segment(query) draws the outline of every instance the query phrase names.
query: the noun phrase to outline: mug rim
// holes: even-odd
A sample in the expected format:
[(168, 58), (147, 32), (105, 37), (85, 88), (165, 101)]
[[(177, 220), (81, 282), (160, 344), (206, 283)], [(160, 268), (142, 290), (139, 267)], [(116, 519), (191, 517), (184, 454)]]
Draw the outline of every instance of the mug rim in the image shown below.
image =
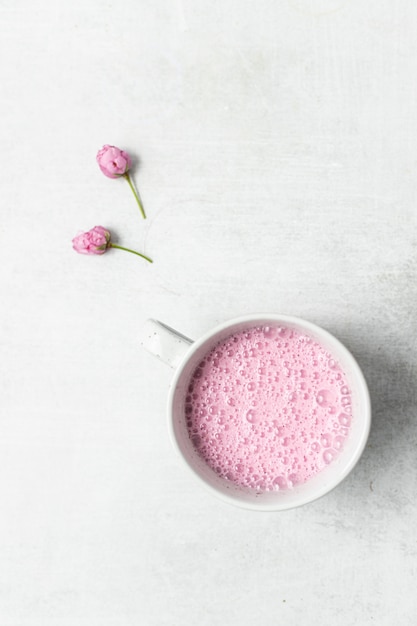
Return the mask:
[[(222, 323), (218, 324), (192, 342), (175, 371), (169, 390), (167, 402), (168, 426), (171, 441), (184, 466), (189, 470), (208, 491), (221, 500), (238, 507), (255, 511), (279, 511), (290, 510), (316, 500), (329, 493), (343, 481), (352, 471), (360, 459), (368, 441), (372, 420), (370, 395), (365, 377), (356, 359), (344, 344), (330, 332), (314, 323), (299, 317), (284, 314), (268, 313), (252, 313), (229, 319)], [(299, 502), (288, 504), (279, 501), (275, 503), (256, 501), (251, 502), (228, 495), (208, 483), (186, 458), (178, 442), (174, 427), (174, 399), (178, 384), (184, 369), (191, 358), (207, 341), (214, 338), (223, 331), (237, 325), (253, 322), (264, 323), (268, 321), (297, 326), (308, 332), (312, 332), (318, 339), (325, 338), (335, 349), (336, 355), (343, 354), (344, 359), (349, 361), (349, 365), (362, 391), (363, 398), (361, 405), (363, 416), (359, 443), (340, 473), (331, 481), (315, 491), (300, 498)]]

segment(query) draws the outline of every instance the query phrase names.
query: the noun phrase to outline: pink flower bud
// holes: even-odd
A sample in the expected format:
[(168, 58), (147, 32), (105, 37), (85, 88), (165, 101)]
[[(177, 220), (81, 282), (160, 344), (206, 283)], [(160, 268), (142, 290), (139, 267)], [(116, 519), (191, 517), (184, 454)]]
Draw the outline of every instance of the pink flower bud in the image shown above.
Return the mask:
[(131, 166), (131, 158), (126, 152), (114, 146), (104, 145), (102, 149), (97, 154), (96, 160), (101, 170), (107, 177), (114, 178), (118, 178), (126, 174), (129, 170)]
[(99, 255), (104, 253), (111, 246), (110, 241), (111, 237), (110, 232), (101, 226), (96, 226), (89, 231), (80, 234), (73, 239), (72, 242), (74, 250), (81, 254), (92, 255)]

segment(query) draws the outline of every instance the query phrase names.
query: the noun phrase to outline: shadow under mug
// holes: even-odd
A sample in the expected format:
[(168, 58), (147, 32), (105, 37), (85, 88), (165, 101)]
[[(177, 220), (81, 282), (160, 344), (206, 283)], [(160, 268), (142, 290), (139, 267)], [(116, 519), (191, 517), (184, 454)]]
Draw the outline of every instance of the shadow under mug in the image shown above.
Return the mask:
[[(168, 424), (172, 442), (188, 470), (214, 495), (229, 503), (248, 509), (263, 511), (280, 511), (293, 508), (318, 499), (333, 489), (350, 473), (360, 458), (368, 439), (371, 422), (371, 405), (366, 381), (356, 360), (341, 342), (324, 329), (300, 318), (274, 314), (255, 314), (232, 319), (216, 327), (194, 342), (175, 330), (156, 320), (148, 320), (143, 328), (140, 345), (176, 370), (168, 395)], [(309, 336), (327, 350), (339, 364), (345, 375), (351, 389), (352, 405), (352, 420), (348, 436), (343, 448), (334, 461), (304, 483), (296, 484), (293, 488), (263, 492), (239, 486), (218, 476), (207, 464), (195, 448), (189, 435), (185, 417), (185, 400), (190, 380), (199, 363), (219, 342), (236, 333), (261, 325), (284, 326)]]

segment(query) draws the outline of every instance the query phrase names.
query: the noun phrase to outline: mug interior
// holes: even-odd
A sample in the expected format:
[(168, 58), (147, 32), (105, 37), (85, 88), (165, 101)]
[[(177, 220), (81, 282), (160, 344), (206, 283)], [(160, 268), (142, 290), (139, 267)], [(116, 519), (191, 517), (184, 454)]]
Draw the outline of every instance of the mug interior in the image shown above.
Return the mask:
[[(349, 474), (361, 456), (369, 434), (371, 416), (369, 395), (365, 379), (356, 361), (347, 349), (331, 334), (309, 322), (297, 318), (285, 316), (248, 316), (230, 322), (215, 329), (192, 345), (183, 362), (175, 374), (169, 397), (170, 430), (174, 445), (196, 477), (211, 491), (217, 496), (231, 503), (247, 508), (261, 510), (283, 510), (295, 507), (317, 499), (331, 490)], [(192, 374), (205, 355), (221, 341), (233, 334), (253, 327), (270, 324), (284, 326), (306, 334), (330, 352), (340, 365), (345, 375), (351, 390), (352, 406), (352, 423), (343, 448), (332, 462), (306, 482), (287, 489), (276, 491), (261, 491), (241, 487), (218, 476), (207, 464), (192, 444), (187, 427), (185, 416), (185, 399)]]

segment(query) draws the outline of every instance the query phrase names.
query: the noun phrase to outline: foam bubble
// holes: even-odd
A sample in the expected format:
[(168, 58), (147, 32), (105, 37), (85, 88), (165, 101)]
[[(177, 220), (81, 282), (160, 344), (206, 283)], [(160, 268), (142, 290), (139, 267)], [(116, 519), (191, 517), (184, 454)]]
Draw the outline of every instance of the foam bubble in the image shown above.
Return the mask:
[(335, 456), (335, 451), (331, 449), (327, 449), (323, 454), (323, 459), (326, 464), (329, 464), (334, 460)]
[(253, 410), (251, 409), (247, 411), (246, 415), (246, 419), (249, 423), (254, 424), (258, 421), (257, 418), (256, 412)]
[(316, 396), (316, 401), (319, 406), (326, 407), (327, 407), (334, 402), (335, 396), (334, 392), (329, 389), (320, 389)]
[(351, 423), (351, 416), (345, 413), (340, 413), (339, 417), (338, 418), (339, 422), (342, 426), (349, 427)]
[(331, 446), (332, 442), (332, 438), (330, 434), (329, 433), (325, 433), (320, 439), (320, 444), (325, 448), (327, 448)]
[(345, 439), (346, 438), (339, 435), (335, 437), (333, 441), (333, 447), (338, 451), (339, 451), (343, 448), (345, 440)]

